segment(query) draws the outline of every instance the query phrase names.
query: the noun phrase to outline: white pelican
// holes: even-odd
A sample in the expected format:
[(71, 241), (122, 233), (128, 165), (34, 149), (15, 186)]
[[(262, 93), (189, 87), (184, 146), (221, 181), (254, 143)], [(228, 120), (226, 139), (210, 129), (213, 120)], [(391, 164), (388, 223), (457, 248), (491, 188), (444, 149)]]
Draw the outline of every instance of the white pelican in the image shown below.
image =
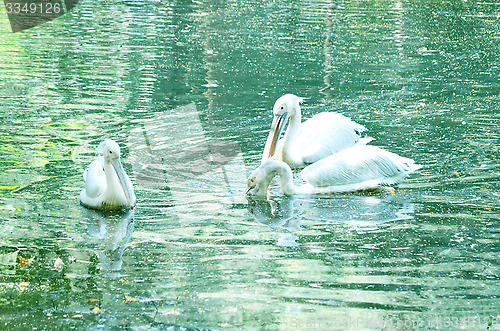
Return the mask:
[(100, 144), (97, 149), (98, 158), (90, 164), (83, 174), (85, 182), (85, 189), (81, 190), (80, 197), (81, 204), (88, 208), (108, 210), (117, 210), (125, 208), (133, 208), (136, 202), (136, 198), (131, 180), (125, 172), (120, 161), (120, 148), (118, 144), (110, 139), (104, 139)]
[[(285, 162), (293, 168), (300, 168), (326, 157), (346, 148), (358, 145), (364, 145), (370, 142), (374, 138), (360, 138), (361, 133), (367, 128), (338, 113), (326, 112), (319, 113), (301, 124), (301, 114), (300, 103), (304, 100), (292, 94), (285, 94), (274, 103), (273, 112), (274, 116), (271, 129), (266, 142), (261, 162), (276, 154), (277, 159)], [(278, 142), (279, 136), (288, 118), (290, 122), (283, 138)]]
[(384, 186), (399, 184), (411, 173), (422, 167), (412, 160), (384, 150), (378, 147), (369, 145), (359, 145), (342, 150), (333, 155), (327, 157), (304, 168), (300, 173), (306, 184), (299, 186), (295, 186), (292, 181), (293, 175), (289, 165), (273, 157), (266, 160), (255, 170), (250, 175), (247, 182), (247, 193), (260, 196), (265, 196), (269, 185), (274, 176), (280, 175), (282, 191), (286, 195), (343, 192), (349, 192), (374, 189)]

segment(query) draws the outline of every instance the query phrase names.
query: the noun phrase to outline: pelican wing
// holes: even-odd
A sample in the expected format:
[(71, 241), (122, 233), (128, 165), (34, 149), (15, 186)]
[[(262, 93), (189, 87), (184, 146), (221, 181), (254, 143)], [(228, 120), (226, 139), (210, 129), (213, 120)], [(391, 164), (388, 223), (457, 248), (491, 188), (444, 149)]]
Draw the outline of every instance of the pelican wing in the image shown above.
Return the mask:
[(370, 186), (396, 184), (403, 180), (407, 175), (421, 167), (412, 160), (370, 145), (358, 145), (341, 151), (306, 167), (301, 173), (303, 179), (308, 183), (316, 187), (322, 187), (348, 185), (355, 185), (365, 183), (369, 183)]
[(105, 174), (103, 166), (100, 160), (94, 160), (84, 172), (85, 188), (86, 195), (90, 198), (95, 198), (101, 195), (105, 191), (107, 186)]
[(301, 124), (298, 134), (294, 141), (295, 147), (297, 151), (301, 156), (304, 163), (313, 163), (346, 148), (359, 144), (365, 144), (372, 139), (361, 138), (361, 133), (367, 129), (365, 127), (353, 121), (341, 114), (329, 112), (324, 112), (316, 115)]

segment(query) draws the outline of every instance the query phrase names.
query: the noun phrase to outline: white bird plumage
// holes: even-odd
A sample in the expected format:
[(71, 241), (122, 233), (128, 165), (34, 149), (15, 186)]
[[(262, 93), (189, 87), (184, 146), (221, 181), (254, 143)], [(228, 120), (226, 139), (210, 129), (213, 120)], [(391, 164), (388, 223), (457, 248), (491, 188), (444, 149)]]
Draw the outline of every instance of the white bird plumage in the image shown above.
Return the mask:
[(85, 187), (80, 194), (80, 201), (82, 205), (91, 209), (114, 210), (118, 210), (126, 208), (133, 208), (136, 202), (136, 198), (131, 180), (124, 170), (120, 160), (120, 148), (118, 144), (110, 139), (104, 139), (100, 144), (97, 149), (98, 158), (92, 162), (84, 172), (83, 175), (85, 182)]
[[(274, 155), (280, 160), (285, 161), (291, 168), (299, 168), (318, 161), (341, 150), (357, 145), (364, 145), (374, 139), (370, 138), (362, 138), (361, 134), (367, 128), (338, 113), (326, 112), (319, 113), (301, 124), (301, 113), (300, 104), (304, 99), (292, 94), (286, 94), (276, 100), (273, 110), (273, 120), (271, 129), (266, 142), (261, 162)], [(278, 141), (280, 134), (288, 119), (289, 123), (283, 138)]]
[(250, 175), (247, 182), (247, 193), (260, 196), (265, 196), (269, 185), (274, 176), (279, 175), (281, 179), (281, 187), (284, 195), (348, 192), (376, 189), (385, 186), (395, 185), (401, 182), (411, 173), (423, 167), (417, 164), (411, 159), (384, 150), (378, 147), (369, 145), (359, 145), (342, 150), (333, 155), (327, 157), (304, 168), (300, 173), (306, 184), (294, 186), (292, 171), (287, 164), (273, 157), (266, 160), (255, 170)]

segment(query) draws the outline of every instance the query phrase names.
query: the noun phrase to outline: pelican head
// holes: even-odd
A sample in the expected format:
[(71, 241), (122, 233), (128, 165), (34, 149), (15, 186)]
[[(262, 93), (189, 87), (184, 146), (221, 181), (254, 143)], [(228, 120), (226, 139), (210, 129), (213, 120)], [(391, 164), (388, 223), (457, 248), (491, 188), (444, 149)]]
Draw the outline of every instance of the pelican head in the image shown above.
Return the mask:
[(97, 149), (97, 154), (102, 155), (108, 164), (110, 163), (112, 159), (118, 159), (119, 161), (121, 150), (118, 144), (114, 141), (111, 139), (107, 138), (103, 140), (102, 140)]
[(286, 113), (287, 113), (288, 117), (292, 117), (296, 115), (297, 111), (300, 111), (300, 104), (303, 100), (303, 98), (297, 96), (292, 94), (286, 94), (281, 97), (277, 99), (275, 103), (273, 108), (273, 112), (274, 118), (279, 117)]
[(273, 157), (272, 157), (260, 163), (262, 164), (250, 174), (247, 181), (247, 187), (246, 194), (250, 194), (260, 196), (266, 196), (268, 187), (272, 179), (278, 174), (277, 170), (277, 160)]
[(300, 121), (300, 104), (303, 100), (303, 98), (296, 96), (292, 94), (286, 94), (276, 100), (273, 109), (273, 120), (271, 130), (267, 139), (262, 158), (262, 162), (274, 155), (276, 146), (282, 130), (286, 123), (289, 118), (293, 118), (299, 115), (299, 123)]

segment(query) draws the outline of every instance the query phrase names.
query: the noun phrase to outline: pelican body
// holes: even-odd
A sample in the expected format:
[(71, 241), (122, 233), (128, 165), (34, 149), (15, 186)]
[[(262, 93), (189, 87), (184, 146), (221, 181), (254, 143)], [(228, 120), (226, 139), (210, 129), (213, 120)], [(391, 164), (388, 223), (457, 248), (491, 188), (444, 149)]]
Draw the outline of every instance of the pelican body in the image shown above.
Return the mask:
[[(361, 134), (367, 128), (338, 113), (328, 112), (319, 113), (301, 124), (301, 113), (300, 104), (303, 99), (292, 94), (286, 94), (277, 100), (273, 108), (273, 120), (271, 129), (266, 142), (262, 158), (262, 162), (274, 155), (293, 168), (301, 168), (342, 150), (357, 145), (364, 145), (374, 139), (370, 138), (361, 138)], [(282, 139), (278, 140), (287, 120), (290, 121)]]
[(131, 180), (124, 170), (120, 161), (120, 148), (118, 144), (110, 139), (104, 139), (100, 144), (97, 149), (98, 158), (92, 162), (84, 172), (83, 175), (85, 182), (85, 187), (80, 194), (80, 201), (83, 206), (93, 209), (110, 210), (118, 210), (126, 208), (134, 209), (136, 198)]
[(377, 189), (383, 186), (395, 185), (401, 182), (411, 173), (423, 167), (412, 160), (384, 150), (378, 147), (369, 145), (359, 145), (342, 150), (335, 154), (322, 159), (304, 168), (301, 172), (301, 176), (306, 183), (299, 186), (294, 185), (292, 171), (286, 163), (273, 157), (266, 160), (255, 170), (250, 175), (247, 182), (247, 193), (259, 196), (266, 196), (271, 180), (278, 174), (281, 179), (281, 187), (284, 195), (348, 192)]

